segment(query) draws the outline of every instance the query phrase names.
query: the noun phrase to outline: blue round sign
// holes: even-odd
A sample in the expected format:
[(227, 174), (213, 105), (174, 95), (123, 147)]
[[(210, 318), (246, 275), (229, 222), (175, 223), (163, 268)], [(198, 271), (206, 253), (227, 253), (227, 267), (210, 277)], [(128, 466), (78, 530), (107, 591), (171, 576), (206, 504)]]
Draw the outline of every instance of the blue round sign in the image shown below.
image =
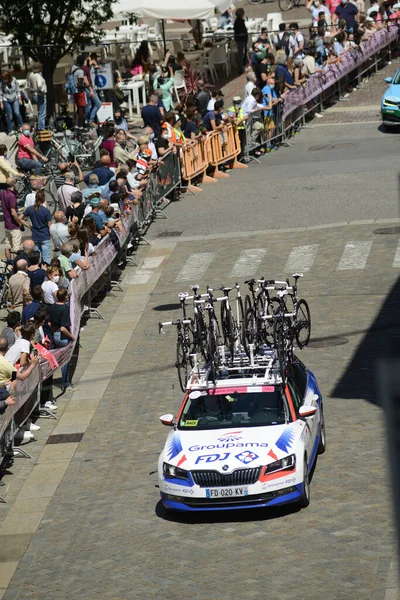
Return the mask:
[(95, 84), (97, 88), (103, 88), (106, 84), (107, 81), (105, 76), (103, 75), (96, 75), (95, 78)]

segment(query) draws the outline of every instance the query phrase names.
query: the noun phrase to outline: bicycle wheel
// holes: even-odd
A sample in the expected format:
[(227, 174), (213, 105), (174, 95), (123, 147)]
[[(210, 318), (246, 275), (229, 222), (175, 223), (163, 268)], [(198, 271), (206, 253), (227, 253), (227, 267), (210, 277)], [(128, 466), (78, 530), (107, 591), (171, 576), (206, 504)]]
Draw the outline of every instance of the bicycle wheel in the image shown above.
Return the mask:
[(244, 313), (243, 302), (241, 297), (239, 297), (238, 300), (238, 321), (236, 325), (237, 327), (238, 334), (240, 335), (241, 330), (243, 321), (244, 319)]
[(224, 344), (228, 346), (231, 354), (231, 357), (233, 360), (235, 337), (235, 326), (233, 317), (231, 309), (228, 310), (224, 301), (221, 305), (221, 324), (224, 342)]
[(210, 367), (210, 372), (211, 378), (214, 384), (216, 383), (216, 375), (218, 364), (218, 359), (216, 337), (216, 333), (212, 330), (211, 325), (208, 330), (207, 347), (207, 357)]
[[(274, 323), (276, 319), (272, 318), (265, 321), (265, 340), (268, 345), (272, 346), (274, 342), (274, 332), (273, 334), (274, 327)], [(274, 317), (279, 309), (279, 299), (276, 297), (274, 297), (269, 300), (267, 307), (267, 311), (266, 312), (268, 317)]]
[(182, 341), (183, 340), (178, 340), (177, 345), (177, 354), (176, 367), (178, 371), (178, 375), (180, 386), (182, 391), (185, 392), (189, 374), (189, 367), (186, 349)]
[(249, 3), (255, 5), (261, 4), (264, 0), (248, 0)]
[(286, 365), (285, 342), (282, 328), (282, 324), (277, 320), (274, 321), (273, 333), (274, 343), (274, 347), (276, 351), (279, 369), (282, 380), (285, 385), (286, 381)]
[(280, 10), (284, 12), (290, 10), (293, 6), (293, 0), (278, 0), (278, 5)]
[(310, 312), (308, 304), (305, 300), (301, 299), (298, 304), (296, 313), (295, 322), (295, 335), (298, 347), (301, 349), (308, 345), (310, 339), (311, 331), (311, 323)]
[(245, 314), (243, 325), (242, 339), (244, 348), (247, 355), (250, 359), (250, 351), (249, 344), (256, 344), (257, 334), (257, 327), (255, 315), (253, 309), (249, 308)]
[(208, 359), (207, 358), (207, 330), (203, 315), (201, 312), (197, 312), (194, 316), (193, 342), (195, 352), (201, 354), (204, 360)]
[(49, 185), (47, 183), (44, 189), (46, 197), (46, 201), (48, 208), (53, 216), (56, 211), (57, 211), (58, 207), (58, 200), (57, 195), (52, 192)]

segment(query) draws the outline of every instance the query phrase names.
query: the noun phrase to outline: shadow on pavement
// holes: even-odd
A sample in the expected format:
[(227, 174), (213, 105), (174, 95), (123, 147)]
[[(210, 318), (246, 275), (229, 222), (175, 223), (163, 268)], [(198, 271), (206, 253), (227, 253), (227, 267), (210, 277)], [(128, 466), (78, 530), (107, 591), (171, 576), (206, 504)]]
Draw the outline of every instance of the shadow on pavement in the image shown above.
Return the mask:
[[(373, 404), (378, 405), (376, 394), (376, 366), (377, 360), (387, 353), (392, 351), (400, 346), (400, 279), (398, 279), (387, 296), (375, 320), (365, 335), (344, 374), (332, 392), (333, 397), (348, 399), (360, 398)], [(363, 310), (361, 303), (359, 309)], [(352, 334), (346, 332), (347, 336)]]

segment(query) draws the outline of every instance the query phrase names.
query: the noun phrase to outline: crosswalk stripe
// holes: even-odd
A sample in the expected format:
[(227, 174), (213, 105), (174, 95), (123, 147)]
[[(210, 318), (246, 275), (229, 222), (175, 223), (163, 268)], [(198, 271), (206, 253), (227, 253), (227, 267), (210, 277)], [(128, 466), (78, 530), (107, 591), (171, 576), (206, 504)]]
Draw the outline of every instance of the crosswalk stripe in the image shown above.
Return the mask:
[(241, 252), (232, 269), (231, 274), (232, 277), (249, 277), (255, 274), (259, 265), (267, 253), (267, 249), (261, 248), (256, 248), (252, 249), (246, 249)]
[(191, 281), (195, 284), (197, 279), (201, 278), (205, 273), (215, 256), (215, 252), (206, 252), (200, 253), (191, 254), (186, 261), (183, 267), (177, 276), (175, 281)]
[(313, 245), (297, 246), (292, 249), (285, 265), (284, 270), (286, 272), (293, 273), (297, 271), (305, 272), (310, 270), (314, 262), (319, 248), (319, 244), (315, 244)]
[(346, 243), (342, 256), (337, 266), (337, 270), (345, 270), (364, 269), (372, 246), (372, 241), (360, 241), (356, 242), (350, 242)]
[(393, 262), (392, 267), (397, 268), (399, 268), (400, 266), (400, 240), (399, 240), (395, 255)]

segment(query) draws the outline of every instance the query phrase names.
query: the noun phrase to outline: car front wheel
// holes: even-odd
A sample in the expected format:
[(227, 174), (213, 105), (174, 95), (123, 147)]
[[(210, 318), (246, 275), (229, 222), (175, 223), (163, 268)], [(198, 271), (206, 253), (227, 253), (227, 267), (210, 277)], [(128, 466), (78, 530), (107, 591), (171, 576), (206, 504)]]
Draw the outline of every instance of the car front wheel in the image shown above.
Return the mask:
[(304, 460), (304, 471), (303, 484), (302, 495), (299, 502), (301, 508), (305, 508), (309, 505), (310, 501), (310, 487), (309, 474), (307, 462), (306, 457)]

